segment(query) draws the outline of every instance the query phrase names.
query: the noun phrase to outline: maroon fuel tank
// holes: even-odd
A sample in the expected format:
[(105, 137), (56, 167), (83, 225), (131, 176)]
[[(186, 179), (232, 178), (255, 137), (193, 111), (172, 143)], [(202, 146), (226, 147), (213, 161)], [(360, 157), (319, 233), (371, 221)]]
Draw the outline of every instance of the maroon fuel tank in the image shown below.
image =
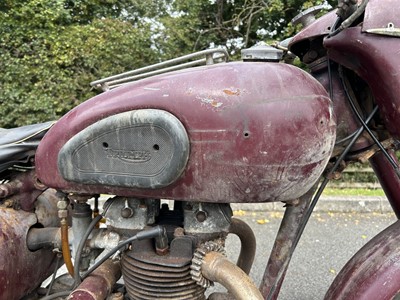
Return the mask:
[(68, 192), (91, 193), (106, 193), (126, 196), (147, 197), (214, 202), (256, 202), (279, 201), (297, 198), (306, 192), (317, 180), (326, 166), (333, 147), (336, 126), (330, 101), (325, 90), (315, 79), (296, 67), (279, 63), (237, 62), (194, 68), (141, 80), (101, 94), (81, 104), (58, 121), (48, 132), (39, 146), (36, 156), (37, 177), (46, 185)]

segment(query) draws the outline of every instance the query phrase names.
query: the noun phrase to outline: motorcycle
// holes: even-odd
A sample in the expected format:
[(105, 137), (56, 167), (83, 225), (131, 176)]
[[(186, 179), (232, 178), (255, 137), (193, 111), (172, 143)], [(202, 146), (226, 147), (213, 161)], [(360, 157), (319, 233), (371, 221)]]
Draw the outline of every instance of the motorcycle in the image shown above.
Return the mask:
[[(272, 47), (262, 45), (243, 50), (241, 62), (228, 62), (228, 55), (224, 49), (212, 49), (96, 81), (93, 86), (101, 87), (104, 92), (78, 106), (57, 121), (0, 131), (0, 267), (0, 299), (206, 299), (205, 292), (215, 281), (225, 287), (229, 293), (212, 293), (207, 299), (276, 299), (293, 253), (316, 203), (329, 180), (338, 178), (347, 165), (355, 161), (370, 162), (396, 215), (400, 216), (400, 171), (395, 153), (400, 135), (399, 64), (400, 23), (399, 0), (364, 0), (359, 4), (355, 1), (340, 1), (339, 8), (315, 20), (314, 15), (321, 7), (312, 8), (300, 14), (295, 21), (303, 23), (304, 29), (288, 41)], [(338, 275), (328, 290), (325, 299), (398, 299), (400, 289), (399, 221), (375, 237), (354, 255)], [(286, 210), (269, 258), (261, 284), (258, 288), (248, 276), (255, 254), (256, 240), (250, 226), (233, 216), (230, 203), (254, 203), (284, 201)], [(230, 234), (237, 235), (242, 243), (237, 264), (225, 257), (225, 239)], [(291, 61), (297, 55), (310, 72), (281, 61)], [(69, 274), (56, 278), (56, 272), (64, 262)], [(52, 280), (44, 288), (39, 286), (53, 273)]]

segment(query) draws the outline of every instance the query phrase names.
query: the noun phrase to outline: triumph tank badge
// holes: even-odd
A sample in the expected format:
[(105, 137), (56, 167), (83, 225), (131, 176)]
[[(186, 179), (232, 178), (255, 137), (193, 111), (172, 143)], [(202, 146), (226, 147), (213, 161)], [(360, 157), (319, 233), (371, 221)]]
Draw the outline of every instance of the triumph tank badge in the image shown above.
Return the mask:
[(112, 159), (118, 159), (125, 162), (136, 163), (141, 162), (145, 162), (149, 161), (152, 157), (150, 151), (142, 150), (130, 150), (114, 149), (106, 148), (108, 149), (103, 149), (106, 151), (107, 155), (106, 157)]

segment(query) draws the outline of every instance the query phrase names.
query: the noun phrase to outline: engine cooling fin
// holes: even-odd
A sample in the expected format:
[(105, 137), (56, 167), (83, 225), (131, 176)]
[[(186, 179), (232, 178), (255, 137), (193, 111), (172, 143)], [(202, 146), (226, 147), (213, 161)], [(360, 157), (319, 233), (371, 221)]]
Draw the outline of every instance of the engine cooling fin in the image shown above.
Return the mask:
[(225, 255), (224, 247), (217, 242), (212, 241), (208, 241), (195, 250), (194, 256), (192, 260), (192, 265), (190, 266), (191, 270), (190, 273), (193, 280), (200, 286), (207, 288), (213, 286), (213, 282), (203, 276), (201, 271), (201, 267), (204, 258), (207, 253), (212, 252), (218, 252)]
[(190, 259), (185, 265), (179, 264), (175, 264), (166, 258), (165, 263), (159, 259), (151, 262), (145, 261), (135, 256), (135, 253), (127, 252), (122, 256), (122, 271), (126, 288), (130, 299), (151, 300), (155, 299), (166, 300), (176, 299), (185, 300), (205, 300), (205, 289), (201, 287), (191, 278), (190, 271)]

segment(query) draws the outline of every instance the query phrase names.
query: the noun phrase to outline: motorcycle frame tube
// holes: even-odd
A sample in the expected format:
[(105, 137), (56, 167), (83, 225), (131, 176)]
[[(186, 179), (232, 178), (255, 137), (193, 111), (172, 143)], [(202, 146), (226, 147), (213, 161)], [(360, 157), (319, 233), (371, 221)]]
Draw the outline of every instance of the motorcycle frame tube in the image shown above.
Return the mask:
[(22, 172), (18, 174), (8, 182), (0, 185), (0, 198), (7, 198), (11, 201), (15, 203), (19, 203), (21, 209), (25, 211), (30, 212), (34, 209), (35, 202), (39, 195), (43, 193), (46, 188), (47, 187), (38, 182), (35, 171), (30, 171), (28, 172)]
[(287, 204), (284, 216), (277, 234), (262, 280), (259, 288), (262, 294), (265, 299), (277, 299), (291, 259), (291, 249), (295, 240), (300, 227), (304, 219), (305, 214), (317, 186), (316, 184), (312, 189), (299, 199)]
[(94, 300), (103, 300), (107, 298), (110, 294), (114, 285), (118, 280), (121, 276), (121, 269), (119, 261), (113, 261), (111, 258), (101, 265), (98, 269), (94, 270), (92, 274), (85, 278), (83, 282), (71, 293), (67, 299)]

